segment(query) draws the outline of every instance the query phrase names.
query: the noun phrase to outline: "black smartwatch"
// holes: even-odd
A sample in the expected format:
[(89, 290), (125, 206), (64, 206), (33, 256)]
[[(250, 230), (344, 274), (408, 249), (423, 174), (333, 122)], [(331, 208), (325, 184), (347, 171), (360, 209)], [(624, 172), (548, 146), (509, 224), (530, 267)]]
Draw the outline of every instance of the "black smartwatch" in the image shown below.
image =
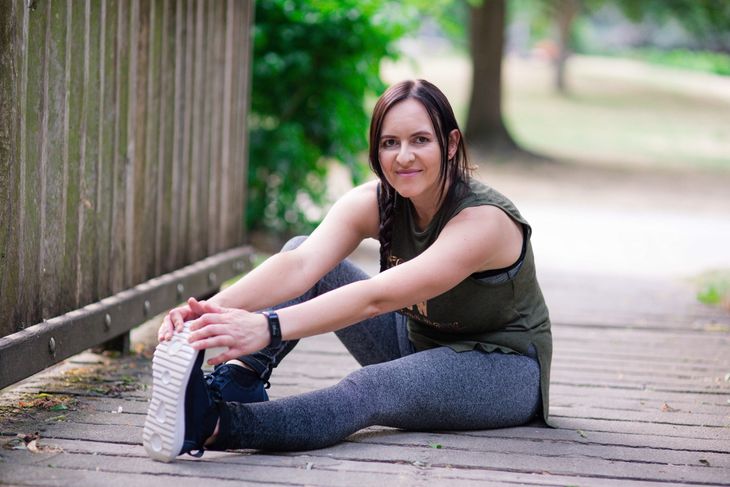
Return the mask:
[(272, 347), (276, 347), (280, 345), (282, 341), (281, 329), (280, 324), (279, 317), (275, 311), (265, 311), (261, 313), (267, 318), (268, 324), (271, 340), (269, 346)]

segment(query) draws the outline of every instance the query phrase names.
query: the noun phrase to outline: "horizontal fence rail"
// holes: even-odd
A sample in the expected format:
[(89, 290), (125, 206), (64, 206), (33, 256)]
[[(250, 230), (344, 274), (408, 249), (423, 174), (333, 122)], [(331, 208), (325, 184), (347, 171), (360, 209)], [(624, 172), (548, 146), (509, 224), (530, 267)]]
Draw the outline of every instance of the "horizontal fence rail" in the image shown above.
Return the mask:
[(184, 0), (9, 0), (0, 16), (0, 337), (6, 337), (124, 291), (244, 243), (248, 107), (253, 0), (202, 1)]

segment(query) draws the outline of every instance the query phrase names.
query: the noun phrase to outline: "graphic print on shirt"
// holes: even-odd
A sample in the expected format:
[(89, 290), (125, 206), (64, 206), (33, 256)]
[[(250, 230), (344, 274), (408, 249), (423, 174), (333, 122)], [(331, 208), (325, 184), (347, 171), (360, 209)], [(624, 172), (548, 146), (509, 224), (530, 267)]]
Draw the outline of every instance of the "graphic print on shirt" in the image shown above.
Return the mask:
[[(398, 311), (409, 318), (435, 328), (446, 330), (460, 330), (462, 327), (459, 322), (438, 322), (431, 319), (428, 314), (428, 300), (426, 301), (420, 302), (402, 309)], [(405, 261), (403, 259), (391, 254), (388, 258), (388, 268), (389, 268), (399, 265)]]

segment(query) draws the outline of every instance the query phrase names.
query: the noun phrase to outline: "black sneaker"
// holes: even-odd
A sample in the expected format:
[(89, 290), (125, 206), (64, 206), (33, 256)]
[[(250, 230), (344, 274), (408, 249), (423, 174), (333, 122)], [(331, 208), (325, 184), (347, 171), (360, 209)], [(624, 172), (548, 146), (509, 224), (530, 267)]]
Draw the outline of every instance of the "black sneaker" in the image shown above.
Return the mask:
[(223, 364), (217, 366), (205, 379), (208, 385), (220, 391), (222, 400), (228, 402), (251, 403), (268, 401), (268, 396), (265, 389), (263, 380), (253, 371), (246, 368), (233, 364)]
[(212, 435), (219, 417), (217, 404), (221, 399), (219, 390), (206, 384), (201, 368), (204, 357), (204, 351), (195, 351), (188, 342), (191, 331), (186, 323), (183, 331), (175, 334), (172, 340), (160, 343), (157, 347), (153, 359), (153, 381), (152, 396), (143, 432), (143, 444), (149, 456), (155, 460), (167, 462), (184, 453), (189, 453), (195, 456), (202, 456), (206, 439)]

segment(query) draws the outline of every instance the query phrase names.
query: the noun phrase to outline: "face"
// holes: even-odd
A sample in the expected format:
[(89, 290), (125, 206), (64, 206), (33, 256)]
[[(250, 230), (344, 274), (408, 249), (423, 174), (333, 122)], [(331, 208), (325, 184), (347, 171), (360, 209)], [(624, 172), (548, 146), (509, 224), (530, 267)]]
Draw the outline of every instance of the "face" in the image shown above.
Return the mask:
[[(381, 135), (379, 141), (379, 158), (382, 169), (388, 182), (402, 197), (409, 198), (416, 204), (437, 204), (439, 200), (441, 152), (435, 131), (425, 107), (416, 99), (409, 98), (392, 106), (383, 119)], [(459, 138), (458, 130), (454, 130), (449, 136), (449, 160), (455, 154)]]

